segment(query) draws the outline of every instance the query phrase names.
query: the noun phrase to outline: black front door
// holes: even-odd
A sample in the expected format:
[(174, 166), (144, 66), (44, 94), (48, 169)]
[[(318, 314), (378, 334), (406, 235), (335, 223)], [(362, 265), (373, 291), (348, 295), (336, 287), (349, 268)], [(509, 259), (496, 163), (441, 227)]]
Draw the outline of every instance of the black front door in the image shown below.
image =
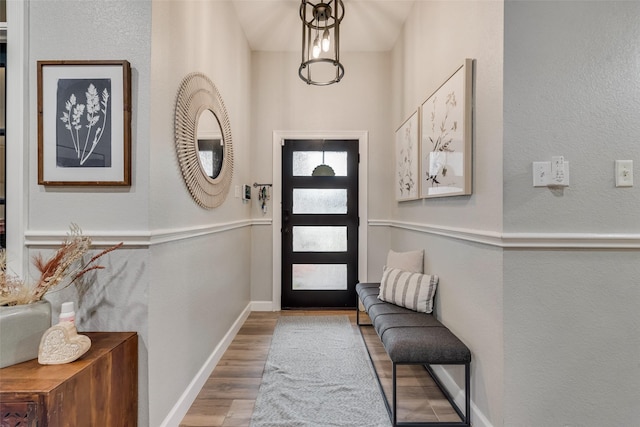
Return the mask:
[(358, 140), (285, 140), (282, 151), (282, 308), (355, 308), (355, 286), (358, 280)]

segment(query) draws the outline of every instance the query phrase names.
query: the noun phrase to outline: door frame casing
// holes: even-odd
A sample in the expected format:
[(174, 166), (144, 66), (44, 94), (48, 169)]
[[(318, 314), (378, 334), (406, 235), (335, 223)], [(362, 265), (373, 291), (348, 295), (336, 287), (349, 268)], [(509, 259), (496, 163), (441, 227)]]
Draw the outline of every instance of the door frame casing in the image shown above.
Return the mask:
[(6, 224), (12, 231), (6, 232), (7, 267), (19, 277), (25, 277), (28, 271), (29, 259), (24, 237), (28, 226), (27, 210), (29, 183), (29, 144), (23, 141), (29, 141), (29, 57), (28, 53), (29, 37), (29, 0), (21, 2), (7, 1), (6, 6), (6, 15), (8, 31), (7, 39), (6, 104), (13, 107), (6, 109), (6, 123), (12, 123), (7, 128), (5, 139), (6, 176), (12, 178), (5, 181), (5, 198), (10, 201), (5, 207)]
[(359, 184), (358, 193), (359, 224), (358, 231), (358, 281), (367, 282), (367, 228), (368, 221), (367, 204), (368, 139), (368, 131), (274, 131), (272, 151), (273, 159), (273, 177), (272, 198), (273, 202), (272, 239), (273, 243), (272, 254), (272, 311), (281, 311), (282, 277), (281, 273), (282, 257), (281, 226), (282, 218), (281, 210), (282, 200), (282, 146), (286, 139), (298, 139), (357, 140), (359, 157), (360, 161), (358, 171)]

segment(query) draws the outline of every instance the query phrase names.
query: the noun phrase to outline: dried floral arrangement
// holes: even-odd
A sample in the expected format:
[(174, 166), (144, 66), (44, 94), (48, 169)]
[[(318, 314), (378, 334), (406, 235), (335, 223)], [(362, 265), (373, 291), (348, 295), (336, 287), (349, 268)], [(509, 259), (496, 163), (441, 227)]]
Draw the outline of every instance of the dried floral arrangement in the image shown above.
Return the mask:
[(47, 261), (39, 254), (33, 257), (33, 264), (40, 273), (38, 281), (33, 285), (13, 274), (9, 274), (6, 270), (6, 250), (0, 250), (0, 269), (2, 273), (0, 277), (0, 306), (10, 306), (28, 304), (41, 300), (47, 292), (65, 289), (89, 271), (105, 268), (95, 262), (102, 256), (122, 246), (122, 242), (106, 249), (98, 253), (85, 262), (84, 259), (91, 248), (91, 238), (82, 234), (82, 230), (76, 224), (72, 224), (66, 238), (60, 247)]

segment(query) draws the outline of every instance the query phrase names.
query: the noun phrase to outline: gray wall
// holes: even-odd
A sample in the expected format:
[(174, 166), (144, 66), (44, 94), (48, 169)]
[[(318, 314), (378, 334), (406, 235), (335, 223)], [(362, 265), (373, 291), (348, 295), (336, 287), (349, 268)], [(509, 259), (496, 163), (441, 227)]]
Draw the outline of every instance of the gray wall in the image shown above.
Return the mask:
[[(55, 321), (62, 301), (76, 301), (77, 325), (80, 331), (136, 331), (139, 335), (139, 423), (143, 426), (149, 423), (148, 386), (148, 354), (150, 350), (148, 317), (149, 257), (148, 252), (135, 247), (131, 242), (149, 233), (149, 112), (151, 37), (151, 3), (147, 1), (87, 1), (30, 1), (28, 17), (29, 33), (27, 58), (29, 66), (29, 138), (28, 179), (27, 228), (24, 232), (27, 237), (30, 255), (40, 252), (47, 254), (51, 246), (60, 242), (65, 236), (71, 223), (76, 223), (99, 244), (125, 241), (128, 245), (100, 260), (107, 268), (87, 277), (87, 292), (72, 288), (46, 296), (52, 302)], [(131, 188), (85, 187), (45, 187), (37, 184), (37, 98), (36, 61), (41, 60), (65, 60), (78, 60), (127, 59), (132, 65), (132, 184)]]
[[(235, 197), (235, 187), (250, 183), (249, 153), (250, 93), (250, 52), (231, 2), (189, 1), (153, 1), (152, 53), (151, 129), (150, 155), (151, 161), (150, 215), (151, 228), (159, 234), (169, 236), (176, 233), (182, 237), (152, 245), (151, 252), (149, 306), (149, 332), (151, 343), (149, 362), (151, 426), (159, 425), (190, 383), (199, 373), (239, 316), (248, 307), (250, 299), (250, 248), (251, 244), (250, 205)], [(187, 190), (178, 166), (174, 144), (174, 113), (177, 90), (183, 78), (191, 72), (202, 72), (210, 78), (222, 97), (231, 123), (234, 159), (233, 178), (229, 195), (220, 207), (210, 210), (203, 209), (194, 202)]]
[[(637, 233), (640, 229), (637, 212), (640, 201), (640, 193), (637, 188), (615, 188), (614, 173), (614, 159), (634, 159), (636, 168), (640, 162), (640, 122), (638, 115), (640, 104), (640, 82), (639, 76), (640, 3), (631, 1), (580, 1), (564, 2), (508, 1), (505, 7), (505, 73), (504, 228), (508, 232), (599, 233)], [(570, 163), (571, 186), (562, 192), (531, 187), (531, 161), (550, 160), (553, 155), (563, 155)]]
[[(183, 394), (215, 351), (233, 324), (248, 308), (250, 300), (249, 273), (251, 237), (250, 205), (234, 197), (235, 185), (249, 184), (250, 52), (231, 2), (183, 1), (30, 1), (29, 25), (30, 103), (30, 169), (27, 241), (32, 252), (44, 251), (64, 237), (70, 222), (78, 223), (97, 244), (123, 240), (126, 246), (105, 258), (107, 269), (99, 272), (88, 293), (81, 296), (75, 289), (51, 296), (55, 310), (62, 301), (75, 300), (78, 305), (78, 330), (134, 330), (140, 334), (140, 425), (159, 426), (186, 405)], [(128, 188), (54, 188), (39, 186), (36, 179), (37, 146), (36, 63), (38, 59), (127, 59), (132, 65), (132, 186)], [(211, 78), (223, 97), (232, 125), (235, 165), (231, 193), (224, 205), (215, 210), (201, 209), (191, 198), (183, 181), (175, 154), (173, 126), (176, 94), (182, 78), (193, 70), (203, 72)]]
[[(474, 425), (537, 426), (568, 426), (635, 425), (638, 419), (640, 347), (637, 280), (639, 267), (637, 214), (640, 194), (635, 188), (614, 188), (614, 159), (638, 159), (640, 88), (639, 72), (640, 4), (636, 2), (567, 2), (509, 1), (501, 2), (419, 2), (394, 52), (393, 78), (396, 120), (398, 124), (420, 104), (420, 93), (430, 94), (458, 58), (475, 57), (474, 193), (471, 197), (399, 203), (391, 216), (391, 248), (398, 249), (426, 248), (426, 270), (439, 275), (438, 316), (472, 348), (474, 360), (472, 383)], [(532, 188), (532, 161), (550, 160), (553, 155), (563, 155), (570, 163), (571, 186), (564, 189)], [(457, 372), (447, 371), (459, 385)]]
[[(621, 188), (614, 187), (614, 159), (629, 159), (640, 162), (640, 61), (640, 2), (565, 2), (509, 1), (505, 3), (504, 116), (504, 227), (507, 235), (524, 234), (530, 243), (522, 249), (507, 249), (504, 256), (504, 305), (505, 403), (504, 426), (633, 426), (640, 420), (640, 333), (640, 302), (638, 241), (640, 201), (639, 187)], [(563, 155), (570, 163), (570, 187), (558, 191), (531, 187), (531, 161), (549, 160), (552, 155)]]
[[(252, 141), (251, 166), (253, 179), (261, 183), (271, 183), (273, 179), (273, 131), (369, 131), (368, 211), (370, 217), (385, 218), (389, 211), (388, 199), (391, 192), (391, 177), (388, 162), (391, 151), (390, 137), (392, 132), (388, 118), (390, 114), (390, 66), (388, 53), (363, 53), (345, 52), (340, 54), (345, 67), (345, 76), (339, 84), (325, 87), (309, 86), (298, 77), (299, 53), (287, 52), (252, 52)], [(271, 224), (274, 209), (280, 209), (269, 202), (267, 215), (262, 214), (258, 202), (252, 208), (253, 219), (264, 221), (264, 225), (253, 226), (252, 286), (251, 297), (253, 301), (271, 301), (273, 292), (272, 275), (272, 262), (273, 252), (272, 225), (279, 228), (280, 224)], [(380, 245), (375, 240), (369, 244), (375, 254)], [(279, 183), (274, 183), (274, 191), (278, 191)]]
[[(471, 348), (473, 356), (472, 373), (472, 421), (475, 426), (501, 425), (503, 406), (503, 349), (502, 252), (499, 239), (502, 229), (502, 74), (503, 3), (499, 2), (475, 1), (429, 1), (417, 2), (393, 51), (392, 70), (393, 103), (392, 118), (395, 128), (414, 111), (469, 57), (475, 60), (475, 74), (473, 174), (473, 194), (469, 196), (419, 200), (397, 203), (391, 195), (388, 202), (391, 207), (390, 248), (397, 250), (425, 249), (425, 268), (427, 273), (438, 275), (440, 279), (436, 301), (436, 315)], [(462, 397), (463, 378), (461, 370), (450, 368), (440, 373), (455, 396)]]

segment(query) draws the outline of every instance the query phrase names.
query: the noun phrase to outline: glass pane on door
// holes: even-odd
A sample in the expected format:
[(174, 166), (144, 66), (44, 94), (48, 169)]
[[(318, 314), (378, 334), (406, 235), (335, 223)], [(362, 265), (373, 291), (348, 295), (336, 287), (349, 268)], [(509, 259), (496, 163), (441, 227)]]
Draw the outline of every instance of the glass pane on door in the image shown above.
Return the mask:
[(293, 205), (292, 210), (294, 214), (347, 214), (347, 189), (321, 189), (299, 188), (293, 188)]
[(347, 290), (347, 264), (292, 264), (292, 290)]
[(293, 252), (343, 252), (347, 251), (347, 226), (293, 226)]
[(318, 166), (322, 164), (330, 166), (334, 171), (336, 176), (347, 176), (347, 154), (344, 150), (339, 152), (333, 151), (293, 151), (293, 176), (312, 176), (313, 170)]

